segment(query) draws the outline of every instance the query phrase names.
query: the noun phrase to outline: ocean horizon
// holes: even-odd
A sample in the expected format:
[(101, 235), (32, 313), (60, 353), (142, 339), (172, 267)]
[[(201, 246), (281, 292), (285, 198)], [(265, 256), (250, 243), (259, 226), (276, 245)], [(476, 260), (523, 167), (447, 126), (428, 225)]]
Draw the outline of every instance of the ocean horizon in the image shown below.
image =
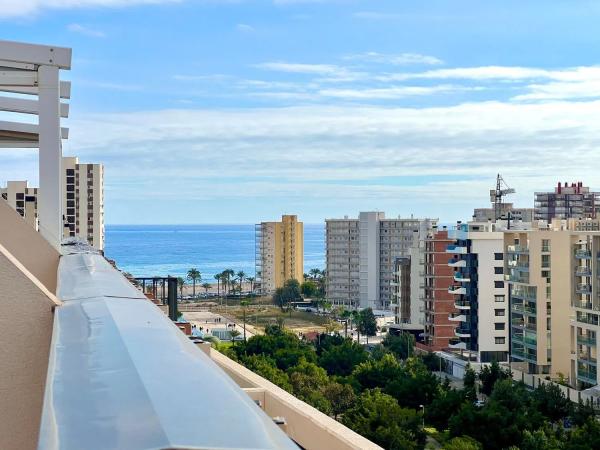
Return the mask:
[[(199, 224), (195, 225), (105, 225), (105, 254), (107, 258), (115, 260), (118, 268), (135, 276), (180, 276), (185, 277), (188, 270), (194, 266), (201, 272), (204, 281), (215, 282), (214, 275), (230, 268), (237, 272), (243, 270), (247, 276), (255, 276), (255, 224)], [(324, 224), (308, 224), (304, 223), (304, 267), (305, 273), (312, 268), (323, 269), (325, 264)]]

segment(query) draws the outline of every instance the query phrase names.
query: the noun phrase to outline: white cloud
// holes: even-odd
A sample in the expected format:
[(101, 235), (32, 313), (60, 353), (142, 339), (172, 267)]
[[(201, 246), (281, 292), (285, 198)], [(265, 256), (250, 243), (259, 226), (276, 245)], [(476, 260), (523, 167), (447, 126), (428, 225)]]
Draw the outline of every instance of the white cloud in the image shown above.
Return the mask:
[(0, 17), (6, 18), (15, 17), (23, 17), (37, 14), (43, 10), (56, 9), (70, 9), (94, 7), (123, 7), (146, 4), (177, 3), (183, 0), (0, 0)]
[(348, 73), (347, 69), (341, 66), (326, 64), (309, 64), (299, 63), (277, 62), (268, 62), (264, 63), (256, 64), (255, 67), (266, 70), (281, 72), (316, 75), (343, 75)]
[(74, 23), (68, 25), (67, 28), (69, 31), (81, 34), (87, 36), (91, 37), (102, 38), (106, 36), (104, 32), (97, 30), (91, 28), (80, 24)]
[(365, 52), (367, 53), (354, 54), (345, 56), (343, 59), (350, 60), (356, 60), (374, 63), (378, 63), (396, 65), (438, 65), (443, 64), (443, 61), (438, 58), (432, 56), (415, 53), (404, 53), (393, 55), (377, 53), (378, 52)]
[(439, 85), (435, 86), (406, 86), (379, 88), (359, 89), (323, 89), (319, 91), (319, 94), (326, 97), (333, 97), (343, 99), (369, 99), (373, 100), (396, 99), (414, 96), (420, 96), (471, 89), (459, 86), (445, 85)]
[(248, 33), (253, 32), (255, 31), (254, 27), (251, 26), (247, 24), (241, 24), (241, 23), (236, 25), (236, 30), (243, 33)]

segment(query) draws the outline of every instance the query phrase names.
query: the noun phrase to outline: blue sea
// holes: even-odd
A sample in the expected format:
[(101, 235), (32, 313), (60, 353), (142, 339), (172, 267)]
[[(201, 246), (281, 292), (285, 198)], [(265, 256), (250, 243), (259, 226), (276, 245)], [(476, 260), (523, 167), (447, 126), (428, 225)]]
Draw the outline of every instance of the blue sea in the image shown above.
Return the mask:
[[(246, 225), (106, 225), (105, 255), (109, 258), (115, 260), (119, 268), (136, 276), (185, 276), (190, 268), (195, 267), (201, 272), (203, 279), (212, 282), (214, 274), (230, 268), (236, 271), (242, 270), (249, 276), (255, 276), (255, 228), (253, 223)], [(312, 268), (324, 269), (324, 224), (304, 224), (304, 241), (305, 273)]]

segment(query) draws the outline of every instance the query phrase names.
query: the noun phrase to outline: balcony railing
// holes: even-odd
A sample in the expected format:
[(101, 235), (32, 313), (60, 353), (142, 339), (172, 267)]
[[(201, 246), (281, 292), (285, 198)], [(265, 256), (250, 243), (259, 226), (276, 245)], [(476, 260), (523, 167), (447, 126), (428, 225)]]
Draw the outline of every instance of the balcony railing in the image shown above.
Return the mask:
[(463, 245), (461, 245), (451, 244), (447, 246), (446, 253), (462, 254), (466, 254), (467, 252), (467, 247)]
[(464, 301), (462, 300), (460, 301), (456, 301), (454, 304), (455, 308), (459, 310), (470, 310), (470, 304), (468, 301)]
[(577, 343), (581, 345), (594, 346), (596, 346), (597, 342), (597, 338), (594, 336), (581, 335), (577, 335)]
[(537, 315), (537, 311), (535, 307), (528, 306), (520, 304), (512, 304), (511, 308), (513, 312), (517, 312), (519, 313), (533, 316)]
[(448, 262), (448, 266), (453, 267), (466, 267), (466, 260), (451, 258)]
[(507, 248), (507, 253), (520, 254), (527, 254), (530, 252), (529, 251), (528, 247), (523, 246), (519, 245), (508, 245)]
[(576, 268), (575, 272), (576, 276), (591, 276), (591, 268), (586, 266), (580, 266)]
[(575, 288), (576, 293), (581, 294), (586, 294), (588, 295), (592, 293), (592, 286), (589, 284), (577, 284)]
[(575, 253), (575, 258), (578, 259), (591, 259), (591, 251), (587, 250), (576, 250)]

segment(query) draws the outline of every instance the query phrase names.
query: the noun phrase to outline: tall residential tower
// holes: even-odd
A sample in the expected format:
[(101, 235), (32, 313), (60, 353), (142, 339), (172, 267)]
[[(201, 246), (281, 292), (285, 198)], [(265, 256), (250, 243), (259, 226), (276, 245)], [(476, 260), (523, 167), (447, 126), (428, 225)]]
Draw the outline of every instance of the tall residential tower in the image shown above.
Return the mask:
[(271, 293), (284, 284), (287, 280), (294, 279), (302, 283), (304, 270), (304, 252), (303, 223), (299, 222), (296, 215), (283, 215), (281, 222), (263, 222), (255, 226), (255, 240), (256, 254), (255, 258), (256, 268), (256, 286), (263, 293)]

